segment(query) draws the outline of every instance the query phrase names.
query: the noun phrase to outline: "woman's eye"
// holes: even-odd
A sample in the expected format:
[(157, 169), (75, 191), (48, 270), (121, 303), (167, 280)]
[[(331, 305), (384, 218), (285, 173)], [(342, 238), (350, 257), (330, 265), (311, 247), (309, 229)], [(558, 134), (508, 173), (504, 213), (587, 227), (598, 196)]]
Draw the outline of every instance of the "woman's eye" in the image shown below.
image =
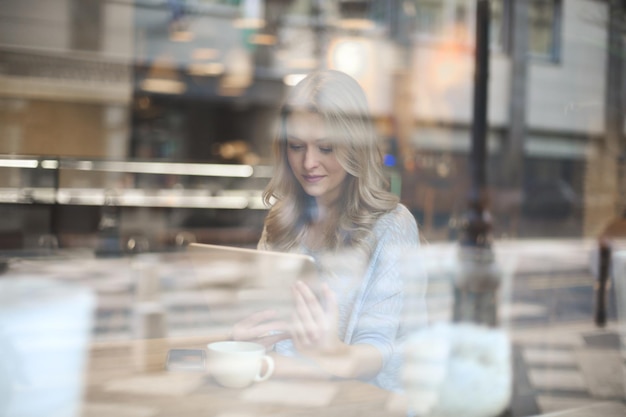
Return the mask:
[(289, 144), (289, 149), (296, 151), (301, 150), (304, 148), (304, 145), (294, 144)]
[(333, 147), (331, 146), (320, 146), (319, 148), (320, 152), (327, 154), (333, 152)]

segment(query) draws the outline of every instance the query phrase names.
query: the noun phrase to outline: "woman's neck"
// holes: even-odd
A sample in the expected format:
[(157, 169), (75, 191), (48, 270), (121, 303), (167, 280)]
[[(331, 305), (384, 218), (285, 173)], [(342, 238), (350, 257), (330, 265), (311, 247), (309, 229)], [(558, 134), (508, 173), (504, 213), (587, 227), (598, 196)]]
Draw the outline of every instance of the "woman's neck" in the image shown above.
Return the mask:
[(325, 205), (316, 204), (316, 209), (312, 217), (311, 221), (313, 225), (317, 225), (329, 223), (333, 218), (336, 214), (336, 208), (332, 208)]
[(311, 249), (315, 249), (316, 250), (324, 248), (328, 244), (329, 236), (335, 233), (335, 230), (337, 226), (338, 208), (335, 206), (330, 207), (318, 205), (312, 218), (305, 236), (305, 245)]

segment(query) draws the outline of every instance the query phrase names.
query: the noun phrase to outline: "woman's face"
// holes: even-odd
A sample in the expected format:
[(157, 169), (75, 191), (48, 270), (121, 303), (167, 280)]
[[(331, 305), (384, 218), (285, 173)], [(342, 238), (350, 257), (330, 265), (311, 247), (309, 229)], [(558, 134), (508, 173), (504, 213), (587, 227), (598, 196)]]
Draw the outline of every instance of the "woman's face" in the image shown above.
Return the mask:
[(343, 183), (348, 174), (337, 159), (332, 138), (328, 136), (323, 119), (317, 114), (313, 113), (297, 112), (289, 115), (286, 119), (287, 147), (287, 154), (289, 165), (297, 180), (307, 194), (315, 198), (318, 204), (327, 206), (335, 202), (341, 194)]

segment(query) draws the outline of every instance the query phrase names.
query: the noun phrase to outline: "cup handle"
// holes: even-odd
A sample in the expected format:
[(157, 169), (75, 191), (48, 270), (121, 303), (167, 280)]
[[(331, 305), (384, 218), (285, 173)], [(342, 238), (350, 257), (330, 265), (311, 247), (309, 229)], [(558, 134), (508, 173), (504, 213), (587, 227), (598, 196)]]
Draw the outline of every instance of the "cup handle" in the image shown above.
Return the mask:
[(265, 381), (266, 380), (273, 374), (274, 368), (275, 367), (273, 358), (269, 356), (266, 355), (261, 359), (265, 361), (267, 365), (267, 369), (264, 375), (257, 375), (254, 380), (257, 382)]

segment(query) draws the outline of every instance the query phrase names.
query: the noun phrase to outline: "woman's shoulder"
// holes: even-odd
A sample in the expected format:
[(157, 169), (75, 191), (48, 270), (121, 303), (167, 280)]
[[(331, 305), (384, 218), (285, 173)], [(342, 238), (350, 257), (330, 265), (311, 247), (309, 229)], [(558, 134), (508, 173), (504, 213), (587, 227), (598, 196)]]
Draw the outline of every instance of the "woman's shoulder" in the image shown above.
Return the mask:
[(405, 222), (409, 223), (416, 224), (415, 218), (405, 205), (398, 203), (395, 207), (383, 215), (378, 219), (377, 223), (384, 224), (391, 224), (401, 222)]
[(391, 233), (395, 235), (408, 236), (417, 239), (418, 235), (417, 223), (414, 217), (407, 207), (400, 203), (398, 203), (395, 208), (384, 214), (378, 219), (374, 227), (375, 234), (379, 236), (386, 233)]

